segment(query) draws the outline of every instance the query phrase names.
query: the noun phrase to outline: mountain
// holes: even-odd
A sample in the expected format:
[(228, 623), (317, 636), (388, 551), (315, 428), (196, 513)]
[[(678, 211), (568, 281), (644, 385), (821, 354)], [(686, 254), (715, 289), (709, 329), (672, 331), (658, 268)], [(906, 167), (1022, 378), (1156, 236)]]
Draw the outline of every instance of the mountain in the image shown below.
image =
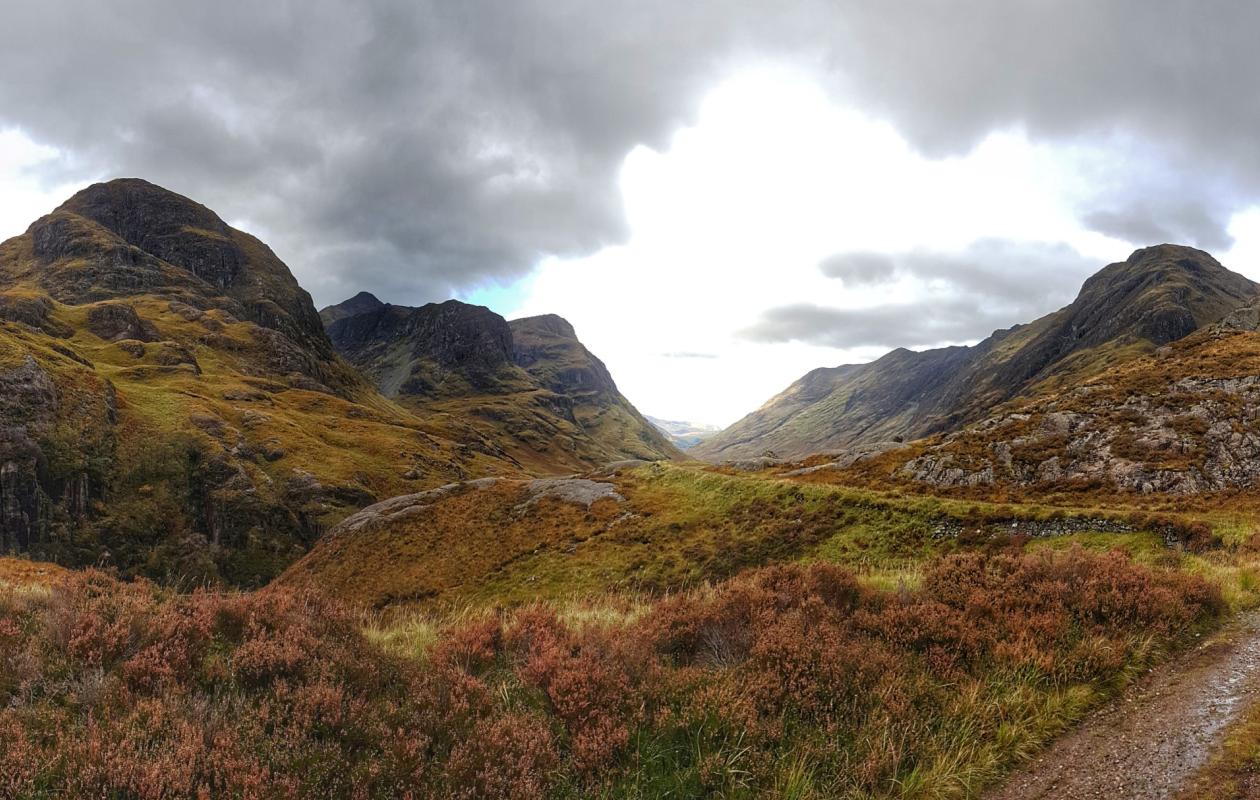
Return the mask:
[(1184, 246), (1162, 245), (1138, 250), (1125, 261), (1109, 265), (1087, 280), (1073, 303), (1029, 324), (998, 331), (974, 346), (941, 348), (917, 352), (899, 348), (871, 363), (814, 370), (736, 424), (690, 450), (691, 455), (711, 460), (730, 460), (771, 454), (787, 457), (924, 437), (953, 430), (987, 415), (994, 408), (1017, 397), (1038, 394), (1073, 385), (1105, 369), (1143, 355), (1217, 321), (1254, 297), (1258, 286), (1223, 267), (1207, 253)]
[(1260, 479), (1260, 326), (1260, 302), (1252, 302), (1218, 322), (1144, 356), (1108, 369), (1086, 382), (1027, 400), (908, 453), (893, 471), (893, 477), (945, 487), (987, 487), (1001, 485), (1055, 489), (1076, 488), (1183, 494), (1253, 488)]
[(326, 328), (334, 322), (345, 317), (372, 311), (385, 305), (371, 293), (364, 291), (341, 303), (326, 307), (318, 312), (322, 324)]
[(613, 455), (643, 459), (677, 458), (680, 454), (677, 448), (641, 415), (635, 407), (621, 394), (606, 366), (580, 342), (572, 326), (560, 316), (548, 314), (514, 320), (509, 323), (513, 338), (513, 360), (547, 390), (567, 399), (571, 404), (572, 418), (593, 441)]
[(691, 448), (720, 431), (720, 427), (686, 421), (666, 420), (648, 415), (644, 415), (648, 421), (668, 436), (673, 443), (680, 449), (685, 451)]
[(335, 348), (372, 380), (381, 393), (413, 411), (444, 422), (457, 440), (477, 442), (479, 446), (535, 473), (569, 470), (627, 458), (652, 460), (677, 457), (680, 453), (623, 398), (604, 364), (580, 343), (570, 323), (552, 314), (509, 322), (489, 309), (453, 300), (414, 307), (365, 302), (362, 295), (320, 313), (332, 321), (327, 329)]
[(0, 548), (73, 563), (102, 563), (157, 578), (222, 578), (238, 584), (261, 583), (304, 552), (326, 527), (351, 511), (378, 499), (479, 474), (512, 472), (516, 466), (488, 451), (453, 441), (444, 426), (415, 416), (382, 397), (372, 384), (335, 352), (309, 297), (270, 248), (198, 203), (142, 180), (123, 179), (90, 186), (0, 246)]

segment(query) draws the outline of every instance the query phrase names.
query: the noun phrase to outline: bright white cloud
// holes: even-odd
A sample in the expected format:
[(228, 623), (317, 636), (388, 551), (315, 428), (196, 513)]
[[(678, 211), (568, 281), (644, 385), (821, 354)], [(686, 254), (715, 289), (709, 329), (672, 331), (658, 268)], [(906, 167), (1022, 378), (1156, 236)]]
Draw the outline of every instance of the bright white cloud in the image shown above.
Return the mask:
[(54, 148), (38, 145), (17, 129), (2, 129), (0, 133), (0, 185), (3, 189), (0, 193), (0, 242), (21, 233), (33, 222), (32, 210), (37, 209), (39, 213), (46, 213), (89, 182), (65, 183), (49, 186), (37, 179), (37, 169), (59, 159), (60, 153)]
[[(512, 316), (554, 311), (573, 321), (584, 342), (607, 362), (624, 393), (645, 412), (665, 417), (728, 424), (754, 408), (811, 368), (872, 359), (879, 350), (752, 342), (739, 334), (771, 307), (810, 303), (838, 309), (902, 302), (920, 314), (924, 300), (943, 288), (935, 281), (906, 275), (891, 283), (847, 286), (817, 268), (831, 254), (852, 251), (899, 253), (917, 250), (960, 252), (981, 238), (1064, 243), (1099, 265), (1128, 256), (1132, 245), (1085, 230), (1073, 213), (1105, 155), (1100, 151), (1032, 144), (1018, 130), (992, 134), (965, 156), (934, 161), (919, 154), (889, 125), (838, 105), (803, 75), (767, 67), (723, 84), (706, 99), (695, 125), (677, 134), (666, 151), (637, 147), (625, 160), (620, 182), (632, 235), (626, 243), (579, 259), (543, 261), (515, 308), (498, 307)], [(1084, 274), (1063, 275), (1065, 291), (1073, 294)], [(713, 357), (678, 357), (679, 351)]]

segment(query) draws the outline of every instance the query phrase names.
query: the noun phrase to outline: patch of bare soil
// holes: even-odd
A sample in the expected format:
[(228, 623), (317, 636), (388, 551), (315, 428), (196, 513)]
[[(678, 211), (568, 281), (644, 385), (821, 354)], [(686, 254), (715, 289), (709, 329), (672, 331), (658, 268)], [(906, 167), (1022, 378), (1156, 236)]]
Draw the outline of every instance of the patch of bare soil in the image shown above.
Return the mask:
[(986, 800), (1017, 800), (1106, 798), (1110, 800), (1143, 800), (1174, 797), (1214, 752), (1225, 729), (1260, 693), (1260, 612), (1248, 612), (1189, 653), (1154, 670), (1112, 703), (1053, 744), (1041, 755), (984, 796)]

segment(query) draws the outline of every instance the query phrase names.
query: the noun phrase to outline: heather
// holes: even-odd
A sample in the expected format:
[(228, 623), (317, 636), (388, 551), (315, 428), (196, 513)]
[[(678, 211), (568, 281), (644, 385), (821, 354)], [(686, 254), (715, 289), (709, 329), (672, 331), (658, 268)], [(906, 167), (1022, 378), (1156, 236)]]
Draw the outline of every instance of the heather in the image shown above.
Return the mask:
[(711, 586), (637, 604), (608, 603), (600, 614), (541, 604), (461, 614), (458, 618), (395, 621), (400, 637), (381, 636), (378, 623), (329, 599), (286, 588), (251, 593), (175, 592), (141, 581), (123, 583), (96, 571), (71, 574), (49, 588), (0, 587), (0, 797), (451, 797), (478, 798), (610, 797), (962, 797), (1002, 772), (1194, 629), (1224, 612), (1220, 592), (1201, 578), (1135, 563), (1119, 552), (1097, 554), (1074, 548), (1064, 551), (959, 553), (925, 564), (915, 587), (875, 590), (827, 563), (758, 568)]

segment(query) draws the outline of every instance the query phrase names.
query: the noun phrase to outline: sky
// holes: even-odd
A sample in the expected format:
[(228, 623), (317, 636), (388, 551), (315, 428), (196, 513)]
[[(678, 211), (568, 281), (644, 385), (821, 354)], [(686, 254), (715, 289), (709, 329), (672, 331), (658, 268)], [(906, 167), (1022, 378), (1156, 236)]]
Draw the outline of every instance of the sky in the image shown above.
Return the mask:
[(83, 185), (113, 177), (140, 176), (198, 200), (271, 244), (322, 307), (367, 289), (389, 303), (414, 305), (457, 297), (512, 317), (553, 312), (568, 318), (640, 410), (658, 417), (728, 425), (815, 367), (870, 360), (893, 348), (966, 344), (1069, 303), (1086, 276), (1142, 246), (1169, 241), (1201, 247), (1235, 270), (1260, 280), (1260, 47), (1260, 4), (1222, 0), (903, 0), (894, 4), (851, 0), (602, 0), (324, 0), (182, 4), (151, 0), (42, 0), (7, 9), (0, 47), (0, 237), (16, 235)]

